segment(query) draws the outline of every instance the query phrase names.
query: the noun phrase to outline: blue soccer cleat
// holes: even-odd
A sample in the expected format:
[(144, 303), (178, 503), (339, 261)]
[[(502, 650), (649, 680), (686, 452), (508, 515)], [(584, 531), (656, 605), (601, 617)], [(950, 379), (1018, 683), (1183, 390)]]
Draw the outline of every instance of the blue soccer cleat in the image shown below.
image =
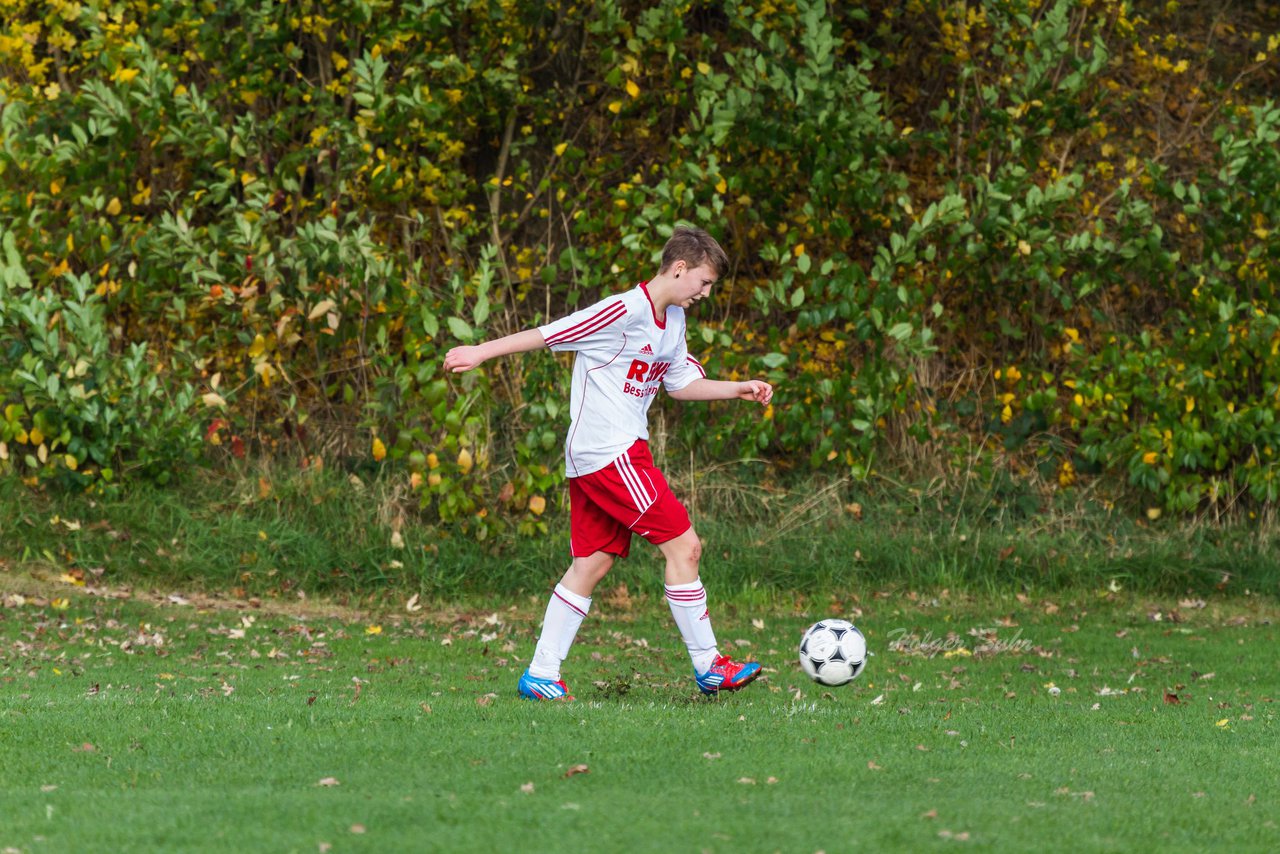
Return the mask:
[(703, 674), (695, 674), (695, 680), (700, 691), (707, 695), (713, 695), (722, 690), (732, 691), (740, 689), (758, 677), (761, 671), (761, 665), (755, 662), (737, 663), (733, 661), (726, 655), (721, 655), (716, 658), (708, 671)]
[(520, 678), (518, 684), (518, 692), (522, 698), (530, 700), (554, 700), (573, 701), (574, 697), (569, 694), (564, 680), (553, 680), (533, 677), (527, 668)]

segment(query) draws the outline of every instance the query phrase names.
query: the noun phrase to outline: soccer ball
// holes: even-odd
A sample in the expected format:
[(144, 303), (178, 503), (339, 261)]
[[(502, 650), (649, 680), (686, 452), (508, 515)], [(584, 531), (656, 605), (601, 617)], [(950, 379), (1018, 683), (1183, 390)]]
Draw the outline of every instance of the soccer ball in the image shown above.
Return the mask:
[(802, 670), (816, 682), (829, 686), (840, 686), (852, 681), (860, 675), (866, 663), (867, 649), (865, 637), (852, 623), (839, 619), (825, 619), (814, 624), (806, 630), (799, 646), (799, 658)]

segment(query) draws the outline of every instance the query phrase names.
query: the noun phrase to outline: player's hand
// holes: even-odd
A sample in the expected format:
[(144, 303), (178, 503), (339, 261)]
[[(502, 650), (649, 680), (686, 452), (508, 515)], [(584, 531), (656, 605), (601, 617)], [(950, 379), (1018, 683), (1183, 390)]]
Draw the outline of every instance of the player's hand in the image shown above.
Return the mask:
[(447, 352), (444, 361), (445, 372), (461, 373), (475, 368), (487, 360), (480, 345), (464, 345), (452, 348)]
[(773, 389), (769, 383), (758, 380), (752, 380), (740, 383), (738, 398), (745, 400), (757, 402), (763, 406), (767, 406), (772, 401)]

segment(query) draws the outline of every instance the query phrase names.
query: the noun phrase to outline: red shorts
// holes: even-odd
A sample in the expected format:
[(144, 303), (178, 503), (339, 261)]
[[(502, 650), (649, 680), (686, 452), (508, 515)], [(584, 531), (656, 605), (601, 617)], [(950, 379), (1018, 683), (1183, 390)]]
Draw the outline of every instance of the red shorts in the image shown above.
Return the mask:
[(655, 545), (671, 541), (691, 528), (688, 512), (670, 489), (662, 473), (655, 467), (647, 442), (638, 439), (623, 455), (603, 469), (569, 480), (571, 515), (571, 555), (584, 558), (600, 550), (621, 557), (628, 556), (632, 532), (636, 533)]

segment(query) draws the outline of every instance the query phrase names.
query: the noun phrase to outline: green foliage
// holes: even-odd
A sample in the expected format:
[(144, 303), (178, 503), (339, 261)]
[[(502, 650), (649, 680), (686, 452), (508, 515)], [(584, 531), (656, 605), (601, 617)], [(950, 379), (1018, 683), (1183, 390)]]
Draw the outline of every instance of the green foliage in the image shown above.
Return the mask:
[(409, 469), (421, 508), (482, 537), (500, 528), (533, 535), (558, 484), (564, 365), (544, 355), (509, 361), (460, 380), (439, 374), (447, 347), (522, 329), (650, 276), (660, 244), (679, 219), (709, 226), (731, 253), (732, 273), (690, 324), (691, 346), (719, 377), (765, 376), (779, 387), (771, 411), (719, 404), (704, 418), (675, 417), (670, 442), (711, 459), (765, 456), (782, 466), (853, 473), (904, 467), (949, 481), (979, 471), (1037, 477), (1053, 491), (1099, 475), (1135, 488), (1143, 505), (1190, 512), (1274, 503), (1275, 324), (1276, 110), (1271, 103), (1280, 17), (1274, 10), (1169, 9), (1146, 17), (1121, 0), (869, 3), (609, 2), (579, 6), (512, 0), (186, 5), (122, 1), (108, 11), (52, 0), (12, 0), (0, 33), (0, 222), (5, 223), (0, 329), (5, 348), (3, 467), (85, 486), (133, 473), (164, 480), (198, 457), (288, 451), (308, 460)]

